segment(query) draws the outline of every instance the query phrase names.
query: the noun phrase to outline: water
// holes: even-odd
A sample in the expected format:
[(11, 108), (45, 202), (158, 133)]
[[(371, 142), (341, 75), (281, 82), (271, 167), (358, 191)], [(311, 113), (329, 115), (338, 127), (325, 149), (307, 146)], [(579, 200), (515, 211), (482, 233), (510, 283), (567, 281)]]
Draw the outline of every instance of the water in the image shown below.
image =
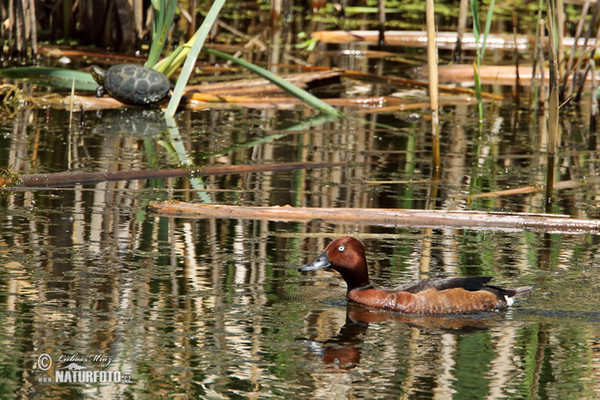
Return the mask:
[[(369, 207), (424, 208), (430, 197), (431, 157), (430, 122), (415, 110), (365, 115), (352, 108), (343, 111), (362, 118), (326, 122), (292, 132), (282, 131), (314, 115), (302, 107), (287, 111), (235, 108), (185, 111), (177, 117), (181, 138), (170, 141), (137, 125), (116, 131), (107, 111), (77, 113), (74, 131), (68, 133), (68, 112), (27, 108), (0, 120), (0, 167), (16, 172), (111, 171), (175, 167), (181, 162), (168, 145), (181, 145), (197, 166), (299, 162), (346, 162), (340, 167), (205, 177), (202, 183), (176, 178), (77, 185), (65, 188), (4, 191), (0, 198), (0, 284), (1, 398), (234, 398), (434, 398), (438, 399), (515, 398), (558, 399), (600, 397), (600, 302), (598, 294), (598, 236), (589, 234), (550, 234), (542, 232), (391, 227), (325, 223), (321, 221), (293, 223), (252, 220), (170, 218), (147, 211), (148, 201), (176, 199), (243, 205), (286, 205), (318, 207)], [(536, 194), (469, 200), (467, 195), (542, 183), (545, 165), (545, 139), (537, 117), (510, 104), (488, 104), (484, 133), (479, 135), (473, 106), (446, 105), (442, 114), (442, 174), (436, 200), (437, 208), (542, 212), (543, 196)], [(317, 256), (331, 238), (348, 234), (357, 236), (365, 242), (373, 285), (391, 288), (421, 276), (492, 275), (495, 282), (510, 286), (535, 285), (534, 292), (507, 312), (472, 316), (414, 317), (371, 310), (345, 302), (345, 286), (336, 272), (298, 273), (297, 266)], [(586, 115), (572, 111), (564, 125), (558, 180), (595, 178), (598, 162), (594, 136), (585, 131)], [(595, 182), (557, 193), (554, 211), (586, 219), (599, 217)], [(122, 382), (62, 383), (71, 377)], [(395, 126), (389, 130), (374, 123)], [(69, 369), (73, 362), (83, 370)]]

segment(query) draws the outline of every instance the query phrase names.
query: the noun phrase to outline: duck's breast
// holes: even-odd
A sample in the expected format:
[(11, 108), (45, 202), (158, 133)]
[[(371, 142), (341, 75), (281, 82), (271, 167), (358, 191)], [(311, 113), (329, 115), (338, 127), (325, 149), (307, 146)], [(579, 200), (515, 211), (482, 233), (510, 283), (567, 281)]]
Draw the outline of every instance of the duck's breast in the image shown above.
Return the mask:
[(347, 296), (349, 299), (356, 302), (370, 307), (387, 310), (397, 311), (407, 313), (412, 313), (413, 304), (415, 301), (416, 296), (414, 294), (407, 292), (390, 291), (372, 288), (367, 289), (354, 289), (349, 292)]

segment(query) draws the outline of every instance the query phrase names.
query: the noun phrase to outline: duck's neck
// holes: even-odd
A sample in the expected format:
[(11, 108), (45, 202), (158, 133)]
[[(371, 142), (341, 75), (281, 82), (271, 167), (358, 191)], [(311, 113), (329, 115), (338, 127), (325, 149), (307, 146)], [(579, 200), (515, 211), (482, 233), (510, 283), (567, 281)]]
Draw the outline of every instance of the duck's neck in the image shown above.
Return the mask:
[(354, 289), (370, 288), (372, 287), (370, 283), (368, 274), (368, 270), (366, 266), (366, 261), (364, 261), (360, 268), (346, 269), (342, 270), (338, 270), (347, 284), (347, 293)]

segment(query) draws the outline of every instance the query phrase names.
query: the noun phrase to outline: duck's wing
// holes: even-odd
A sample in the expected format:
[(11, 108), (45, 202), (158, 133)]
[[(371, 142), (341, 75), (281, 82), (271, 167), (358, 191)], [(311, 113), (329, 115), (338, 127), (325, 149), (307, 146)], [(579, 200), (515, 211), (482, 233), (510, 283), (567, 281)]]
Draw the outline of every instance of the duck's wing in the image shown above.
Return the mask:
[[(493, 277), (481, 276), (474, 277), (465, 277), (445, 278), (441, 279), (437, 278), (431, 278), (414, 281), (401, 286), (393, 291), (403, 291), (413, 293), (418, 293), (430, 289), (434, 289), (438, 291), (447, 290), (445, 289), (461, 288), (470, 291), (485, 290), (488, 285), (487, 284)], [(500, 289), (499, 287), (493, 287)]]
[(512, 289), (494, 285), (486, 285), (483, 289), (489, 291), (498, 295), (507, 296), (508, 298), (512, 298), (521, 297), (526, 295), (533, 290), (533, 286), (525, 286)]
[(515, 288), (509, 288), (488, 284), (492, 277), (484, 276), (477, 276), (473, 277), (463, 277), (439, 279), (435, 278), (423, 279), (408, 283), (394, 290), (395, 291), (403, 291), (415, 294), (431, 289), (435, 289), (436, 291), (440, 291), (457, 288), (461, 288), (468, 291), (477, 291), (481, 290), (493, 293), (501, 300), (512, 304), (510, 299), (527, 295), (534, 288), (531, 286), (527, 286)]

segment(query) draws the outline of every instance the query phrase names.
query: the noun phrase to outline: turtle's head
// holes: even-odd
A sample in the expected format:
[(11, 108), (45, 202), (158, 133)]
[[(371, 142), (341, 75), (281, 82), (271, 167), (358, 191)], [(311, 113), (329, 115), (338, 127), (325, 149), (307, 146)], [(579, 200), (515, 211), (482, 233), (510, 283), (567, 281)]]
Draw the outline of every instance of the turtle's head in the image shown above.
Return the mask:
[(91, 65), (91, 73), (93, 78), (99, 85), (103, 85), (104, 84), (104, 80), (105, 70), (95, 65)]

